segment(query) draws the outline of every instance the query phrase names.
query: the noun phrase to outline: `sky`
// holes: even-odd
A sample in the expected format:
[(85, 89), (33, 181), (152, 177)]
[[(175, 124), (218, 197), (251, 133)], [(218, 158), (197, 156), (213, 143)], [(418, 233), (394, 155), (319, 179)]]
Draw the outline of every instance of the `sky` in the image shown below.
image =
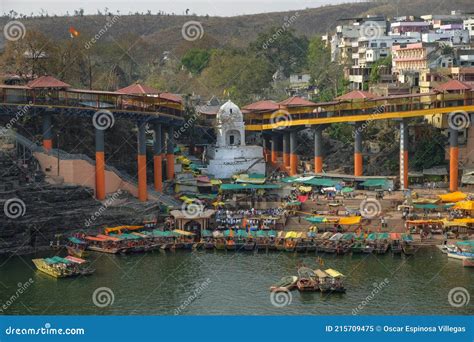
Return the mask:
[(159, 11), (163, 11), (167, 13), (184, 14), (188, 8), (190, 14), (194, 13), (199, 15), (226, 16), (295, 10), (318, 7), (329, 4), (345, 3), (350, 2), (361, 2), (361, 0), (249, 0), (169, 0), (165, 1), (161, 0), (87, 0), (83, 1), (65, 0), (0, 0), (0, 13), (7, 13), (13, 10), (19, 13), (26, 14), (32, 13), (38, 14), (43, 10), (50, 14), (64, 15), (67, 11), (72, 15), (76, 9), (83, 8), (86, 14), (95, 14), (99, 8), (103, 13), (105, 8), (114, 13), (119, 10), (121, 14), (125, 14), (139, 12), (146, 12), (150, 9), (154, 15)]

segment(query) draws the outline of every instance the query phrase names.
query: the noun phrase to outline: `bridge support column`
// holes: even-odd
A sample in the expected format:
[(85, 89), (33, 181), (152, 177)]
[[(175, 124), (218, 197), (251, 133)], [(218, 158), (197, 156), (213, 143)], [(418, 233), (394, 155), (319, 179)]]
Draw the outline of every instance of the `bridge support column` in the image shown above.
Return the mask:
[(278, 145), (277, 147), (278, 141), (277, 136), (276, 134), (272, 134), (271, 137), (271, 163), (274, 165), (278, 164), (277, 163), (277, 153)]
[(289, 171), (290, 176), (293, 176), (297, 174), (297, 171), (298, 157), (296, 153), (297, 146), (296, 131), (291, 131), (290, 134), (290, 173)]
[(154, 186), (155, 190), (161, 192), (163, 191), (162, 174), (162, 131), (161, 124), (155, 124), (153, 128), (154, 130)]
[(167, 153), (166, 157), (167, 161), (167, 179), (170, 180), (174, 179), (174, 173), (175, 175), (174, 166), (175, 161), (174, 154), (174, 129), (173, 125), (168, 127), (167, 149)]
[(52, 149), (53, 145), (53, 139), (52, 122), (52, 118), (51, 114), (47, 113), (46, 112), (43, 116), (43, 124), (42, 122), (43, 130), (43, 147), (48, 151)]
[(289, 168), (290, 166), (290, 134), (285, 132), (283, 135), (283, 165), (285, 168)]
[(404, 190), (408, 189), (408, 131), (408, 122), (405, 118), (400, 123), (400, 189)]
[(358, 122), (357, 121), (354, 127), (354, 176), (362, 176), (363, 174), (363, 166), (362, 145), (362, 128), (360, 123)]
[(323, 169), (322, 145), (322, 134), (323, 128), (320, 126), (315, 126), (314, 131), (314, 157), (315, 169), (315, 173), (321, 173)]
[(141, 121), (138, 125), (138, 134), (137, 138), (138, 146), (138, 153), (137, 157), (138, 161), (138, 197), (141, 202), (147, 201), (147, 173), (146, 150), (146, 123), (141, 123)]
[(106, 195), (105, 180), (105, 163), (104, 134), (104, 130), (95, 128), (95, 195), (97, 200), (104, 200)]
[(449, 132), (450, 150), (450, 172), (449, 176), (450, 184), (450, 191), (453, 192), (458, 190), (458, 164), (459, 158), (458, 135), (458, 130), (450, 128)]

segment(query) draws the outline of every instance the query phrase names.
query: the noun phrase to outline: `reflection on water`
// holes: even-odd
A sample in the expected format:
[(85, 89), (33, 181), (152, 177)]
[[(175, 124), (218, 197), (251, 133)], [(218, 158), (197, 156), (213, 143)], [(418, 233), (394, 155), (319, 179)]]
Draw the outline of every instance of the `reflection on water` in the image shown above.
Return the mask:
[[(452, 314), (465, 315), (474, 313), (474, 269), (464, 268), (460, 261), (449, 259), (435, 248), (423, 248), (413, 257), (385, 255), (357, 255), (339, 256), (322, 254), (326, 268), (334, 268), (346, 275), (347, 294), (300, 293), (293, 290), (290, 304), (281, 308), (271, 305), (269, 286), (285, 275), (296, 275), (297, 266), (303, 264), (315, 268), (319, 268), (316, 254), (306, 255), (272, 252), (268, 253), (211, 251), (154, 253), (141, 255), (117, 256), (94, 253), (89, 256), (97, 272), (91, 276), (72, 279), (54, 279), (35, 270), (31, 261), (33, 255), (0, 259), (0, 310), (5, 302), (9, 305), (3, 310), (5, 314), (62, 314), (171, 315), (175, 314), (198, 315), (226, 314), (249, 315), (336, 315), (340, 314), (351, 315), (358, 306), (363, 305), (357, 313), (361, 315), (380, 314), (394, 315), (401, 314)], [(455, 287), (465, 287), (470, 293), (472, 298), (469, 305), (457, 309), (448, 303), (448, 291)], [(93, 305), (92, 294), (99, 287), (106, 287), (112, 290), (114, 298), (113, 304), (104, 308)], [(10, 299), (17, 291), (18, 283), (26, 283), (30, 277), (35, 282), (14, 300)], [(376, 285), (381, 283), (387, 277), (387, 284), (368, 300)]]

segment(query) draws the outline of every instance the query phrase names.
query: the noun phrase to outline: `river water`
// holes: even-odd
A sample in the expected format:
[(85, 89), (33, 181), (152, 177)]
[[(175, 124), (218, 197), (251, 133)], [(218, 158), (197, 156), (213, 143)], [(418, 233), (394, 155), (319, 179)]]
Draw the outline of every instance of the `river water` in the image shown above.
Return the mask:
[[(285, 275), (296, 275), (297, 266), (301, 264), (314, 268), (320, 268), (316, 254), (292, 254), (283, 252), (257, 253), (253, 252), (199, 251), (156, 252), (147, 254), (121, 256), (90, 253), (89, 258), (97, 272), (91, 276), (68, 279), (55, 279), (34, 269), (32, 255), (0, 258), (0, 314), (39, 314), (152, 315), (329, 315), (373, 314), (392, 315), (425, 314), (474, 315), (474, 269), (462, 267), (461, 261), (449, 259), (435, 247), (421, 248), (413, 257), (386, 255), (351, 255), (341, 256), (320, 254), (324, 262), (323, 268), (334, 268), (346, 275), (347, 294), (302, 293), (295, 291), (282, 300), (289, 304), (282, 307), (271, 304), (282, 304), (275, 298), (271, 298), (268, 287)], [(449, 290), (457, 287), (465, 288), (472, 297), (469, 304), (458, 308), (451, 305), (448, 299)], [(110, 304), (104, 307), (95, 306), (93, 298), (96, 290), (97, 305)], [(98, 291), (108, 291), (108, 296), (97, 296)], [(31, 286), (21, 286), (31, 279)], [(18, 293), (19, 284), (23, 293)], [(35, 256), (44, 257), (52, 253)]]

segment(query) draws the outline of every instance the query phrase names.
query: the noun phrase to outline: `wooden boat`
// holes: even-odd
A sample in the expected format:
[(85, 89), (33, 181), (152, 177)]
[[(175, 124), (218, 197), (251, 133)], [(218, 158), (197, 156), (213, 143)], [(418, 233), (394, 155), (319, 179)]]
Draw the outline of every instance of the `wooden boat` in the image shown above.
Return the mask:
[(345, 293), (346, 291), (343, 282), (344, 275), (337, 271), (333, 269), (328, 269), (324, 271), (329, 277), (330, 281), (329, 280), (330, 286), (330, 292), (333, 293)]
[(464, 252), (459, 251), (455, 252), (448, 252), (447, 256), (450, 258), (452, 258), (460, 260), (470, 259), (474, 258), (474, 253)]
[(351, 251), (354, 253), (362, 253), (365, 247), (364, 243), (361, 241), (356, 241), (351, 247)]
[(295, 250), (299, 253), (303, 253), (307, 251), (307, 245), (306, 241), (300, 240), (296, 242)]
[(214, 245), (217, 251), (218, 250), (225, 250), (226, 248), (226, 241), (224, 239), (220, 238), (214, 241)]
[(287, 291), (291, 291), (296, 286), (298, 279), (298, 277), (294, 276), (286, 276), (288, 277), (283, 277), (280, 281), (270, 287), (270, 291), (274, 292), (278, 292), (282, 291), (286, 292)]
[(232, 239), (228, 239), (227, 241), (226, 239), (225, 246), (226, 250), (236, 250), (236, 244), (234, 240)]
[(393, 240), (392, 242), (391, 240), (390, 248), (393, 254), (401, 254), (402, 252), (402, 248), (401, 244), (399, 240)]
[(280, 238), (275, 241), (275, 246), (276, 250), (281, 251), (285, 250), (285, 240), (282, 238)]
[(379, 241), (376, 245), (374, 249), (374, 252), (377, 254), (384, 254), (388, 251), (389, 245), (389, 243), (385, 241)]
[(253, 239), (248, 239), (244, 244), (243, 249), (247, 251), (251, 251), (255, 249), (255, 241), (251, 240)]
[(341, 255), (343, 255), (349, 252), (350, 250), (350, 245), (346, 243), (340, 243), (336, 245), (336, 254)]
[(466, 267), (474, 267), (474, 257), (470, 258), (463, 259), (463, 266)]
[(193, 242), (183, 242), (182, 245), (182, 249), (191, 250), (194, 248), (195, 243)]
[(270, 247), (269, 246), (266, 238), (257, 238), (256, 243), (256, 249), (259, 250), (265, 250)]
[(89, 250), (103, 253), (114, 254), (120, 253), (126, 248), (122, 243), (121, 239), (117, 238), (110, 237), (102, 235), (96, 236), (86, 236), (85, 239), (88, 243), (87, 248)]
[(315, 276), (317, 280), (317, 284), (320, 291), (322, 292), (326, 292), (330, 291), (331, 287), (330, 279), (329, 275), (325, 272), (319, 269), (315, 269), (317, 270), (314, 270)]
[(85, 250), (87, 249), (87, 244), (85, 241), (75, 237), (69, 237), (68, 240), (66, 247), (67, 250), (69, 255), (80, 258), (84, 257), (86, 254)]
[(305, 292), (312, 291), (310, 292), (319, 291), (318, 281), (315, 272), (311, 269), (307, 267), (302, 267), (298, 269), (298, 273), (299, 279), (297, 283), (297, 287), (299, 291)]
[(245, 243), (246, 243), (245, 240), (241, 239), (236, 239), (235, 242), (235, 250), (243, 250)]
[(294, 240), (290, 239), (289, 240), (285, 240), (285, 242), (284, 247), (286, 252), (294, 252), (296, 247), (296, 242)]
[(268, 250), (275, 250), (277, 249), (276, 244), (276, 240), (274, 238), (270, 238), (267, 243), (268, 247)]
[(53, 258), (35, 259), (32, 260), (38, 270), (51, 276), (57, 278), (61, 278), (92, 274), (95, 270), (88, 267), (86, 260), (77, 257), (69, 256), (62, 258), (58, 256), (51, 257)]
[(202, 242), (203, 244), (204, 249), (209, 250), (214, 249), (215, 247), (215, 242), (210, 239), (207, 239)]
[(402, 249), (404, 254), (407, 255), (411, 255), (415, 254), (415, 247), (410, 243), (406, 243), (406, 242), (402, 244)]
[(306, 251), (309, 253), (312, 252), (316, 252), (316, 244), (314, 240), (311, 240), (307, 241)]
[(362, 250), (363, 253), (365, 253), (369, 254), (373, 252), (374, 250), (374, 246), (371, 244), (366, 244)]

